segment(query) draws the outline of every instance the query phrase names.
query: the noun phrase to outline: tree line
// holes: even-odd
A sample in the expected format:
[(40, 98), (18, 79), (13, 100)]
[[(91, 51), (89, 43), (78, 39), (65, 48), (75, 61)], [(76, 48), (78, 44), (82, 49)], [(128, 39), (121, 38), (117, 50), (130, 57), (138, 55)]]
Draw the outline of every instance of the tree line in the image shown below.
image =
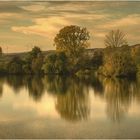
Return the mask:
[[(140, 65), (140, 46), (132, 47), (128, 45), (125, 35), (122, 31), (118, 30), (113, 30), (108, 33), (105, 37), (105, 44), (106, 48), (102, 49), (98, 49), (94, 51), (92, 55), (90, 54), (88, 49), (89, 45), (90, 35), (87, 29), (79, 26), (72, 25), (62, 28), (56, 35), (54, 39), (54, 44), (57, 50), (54, 53), (44, 56), (40, 48), (36, 46), (29, 52), (27, 53), (26, 57), (22, 58), (15, 55), (10, 61), (0, 61), (0, 73), (13, 74), (62, 74), (60, 75), (71, 74), (82, 75), (95, 73), (110, 77), (115, 76), (114, 77), (135, 75), (139, 73)], [(2, 56), (2, 49), (1, 54)]]

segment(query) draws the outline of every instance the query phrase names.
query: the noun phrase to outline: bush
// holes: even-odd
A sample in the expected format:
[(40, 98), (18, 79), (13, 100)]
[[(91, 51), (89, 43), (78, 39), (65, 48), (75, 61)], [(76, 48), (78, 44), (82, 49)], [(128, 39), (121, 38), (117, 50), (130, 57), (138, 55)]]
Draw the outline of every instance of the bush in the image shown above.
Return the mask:
[(34, 47), (27, 55), (24, 60), (24, 62), (23, 69), (24, 73), (29, 74), (39, 74), (43, 73), (42, 68), (43, 63), (44, 59), (43, 55), (39, 47)]
[(23, 72), (22, 66), (23, 64), (23, 60), (22, 60), (18, 57), (13, 57), (11, 61), (8, 63), (7, 68), (8, 73), (13, 74), (22, 74)]
[(103, 66), (100, 67), (99, 72), (100, 73), (106, 76), (110, 76), (110, 77), (114, 76), (119, 77), (124, 76), (128, 76), (136, 74), (136, 66), (129, 52), (127, 50), (126, 52), (122, 51), (116, 51), (109, 53), (105, 54), (104, 59), (104, 61)]
[(68, 69), (69, 65), (68, 67), (68, 60), (65, 54), (66, 53), (61, 52), (60, 53), (52, 54), (47, 57), (45, 63), (42, 68), (44, 71), (44, 73), (49, 74), (64, 74), (68, 73), (69, 70)]
[(137, 70), (137, 76), (140, 77), (140, 45), (136, 45), (132, 47), (131, 50), (131, 54), (132, 58), (135, 63)]
[(39, 74), (43, 73), (42, 68), (43, 63), (44, 59), (43, 55), (39, 54), (37, 57), (32, 60), (32, 62), (31, 67), (34, 74)]
[(0, 62), (0, 74), (4, 74), (7, 73), (6, 64), (5, 62)]

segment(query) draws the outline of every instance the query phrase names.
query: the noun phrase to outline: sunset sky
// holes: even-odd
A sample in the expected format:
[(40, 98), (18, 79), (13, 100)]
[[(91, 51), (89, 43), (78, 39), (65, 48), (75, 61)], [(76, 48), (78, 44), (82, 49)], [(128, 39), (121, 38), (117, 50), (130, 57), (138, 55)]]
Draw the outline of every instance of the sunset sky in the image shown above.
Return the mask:
[(59, 2), (26, 2), (28, 1), (22, 2), (14, 2), (6, 1), (8, 2), (1, 1), (0, 4), (0, 45), (5, 53), (7, 52), (16, 52), (29, 51), (35, 45), (39, 46), (43, 50), (51, 50), (56, 48), (53, 45), (53, 40), (56, 34), (59, 30), (65, 26), (70, 25), (78, 25), (83, 27), (87, 27), (90, 33), (91, 38), (90, 39), (90, 48), (95, 48), (104, 47), (104, 38), (107, 33), (113, 29), (119, 29), (126, 33), (126, 37), (130, 45), (140, 43), (140, 2), (99, 2), (95, 1), (87, 2), (67, 2), (63, 1)]

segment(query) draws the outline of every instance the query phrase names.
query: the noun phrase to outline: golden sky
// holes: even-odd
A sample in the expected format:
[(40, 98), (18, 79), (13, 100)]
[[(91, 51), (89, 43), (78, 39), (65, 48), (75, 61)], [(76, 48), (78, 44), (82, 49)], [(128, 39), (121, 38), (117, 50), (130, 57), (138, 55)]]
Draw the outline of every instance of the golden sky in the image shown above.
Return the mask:
[(126, 33), (126, 37), (130, 45), (140, 43), (140, 2), (134, 2), (130, 1), (120, 2), (106, 1), (102, 2), (100, 1), (82, 2), (68, 1), (70, 2), (62, 1), (47, 1), (41, 2), (37, 1), (31, 2), (23, 1), (17, 2), (19, 1), (1, 1), (0, 4), (0, 45), (5, 53), (8, 52), (16, 52), (29, 51), (35, 45), (39, 46), (43, 50), (51, 50), (56, 48), (53, 45), (53, 40), (58, 31), (65, 26), (70, 25), (78, 25), (83, 27), (87, 27), (90, 33), (91, 38), (90, 39), (90, 48), (97, 48), (104, 47), (104, 37), (110, 30), (115, 29), (119, 29)]

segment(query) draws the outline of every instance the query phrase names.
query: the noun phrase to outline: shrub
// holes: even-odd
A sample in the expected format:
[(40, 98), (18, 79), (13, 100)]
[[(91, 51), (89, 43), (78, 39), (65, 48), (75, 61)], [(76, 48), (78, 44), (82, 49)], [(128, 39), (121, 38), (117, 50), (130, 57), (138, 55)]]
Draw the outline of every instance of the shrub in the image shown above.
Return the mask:
[(23, 61), (18, 57), (13, 57), (11, 61), (8, 63), (7, 68), (8, 73), (13, 74), (22, 74), (23, 73), (22, 64), (23, 66)]
[(104, 59), (104, 63), (102, 67), (100, 67), (99, 72), (100, 73), (106, 76), (112, 76), (110, 77), (114, 76), (118, 77), (123, 76), (128, 76), (136, 74), (136, 67), (134, 62), (130, 54), (131, 53), (120, 51), (116, 51), (114, 52), (110, 52), (112, 53), (105, 54)]
[(68, 64), (68, 60), (66, 56), (63, 52), (60, 53), (52, 54), (47, 57), (45, 62), (42, 68), (44, 71), (44, 73), (48, 74), (48, 73), (52, 74), (50, 73), (55, 74), (64, 74), (68, 73), (69, 69), (67, 68), (69, 67)]

